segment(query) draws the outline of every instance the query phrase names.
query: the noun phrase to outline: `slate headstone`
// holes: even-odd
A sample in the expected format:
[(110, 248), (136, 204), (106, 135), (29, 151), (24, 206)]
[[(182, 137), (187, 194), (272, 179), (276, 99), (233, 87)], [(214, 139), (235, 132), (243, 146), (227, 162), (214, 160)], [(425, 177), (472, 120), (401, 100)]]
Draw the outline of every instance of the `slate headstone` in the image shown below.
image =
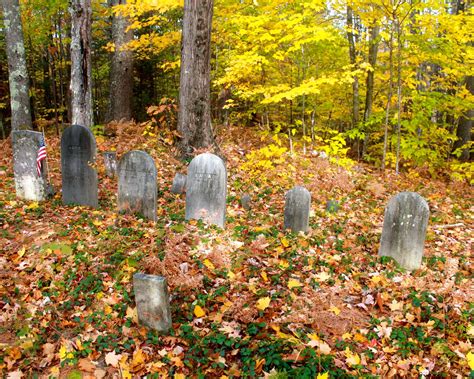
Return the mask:
[(41, 166), (41, 175), (38, 175), (37, 168), (37, 161), (38, 151), (44, 140), (43, 134), (39, 132), (23, 130), (21, 131), (12, 131), (13, 161), (16, 193), (18, 198), (35, 201), (42, 201), (48, 196), (48, 186), (46, 161), (43, 160)]
[(251, 198), (249, 194), (247, 193), (243, 193), (245, 194), (242, 194), (240, 201), (243, 208), (247, 211), (249, 211), (251, 207)]
[(97, 172), (93, 166), (95, 162), (96, 152), (96, 142), (93, 134), (89, 129), (79, 125), (72, 125), (64, 130), (61, 139), (61, 161), (62, 183), (62, 198), (64, 204), (68, 204), (87, 205), (93, 207), (98, 207), (98, 185)]
[(137, 307), (138, 320), (148, 327), (161, 332), (164, 332), (170, 329), (172, 325), (168, 288), (166, 279), (161, 276), (142, 274), (144, 273), (138, 273), (133, 275), (133, 283), (135, 300)]
[(311, 196), (308, 190), (301, 186), (297, 186), (286, 193), (286, 200), (284, 214), (284, 229), (290, 229), (293, 233), (303, 232), (307, 232), (309, 227), (309, 219), (311, 200)]
[(389, 256), (395, 259), (401, 267), (411, 271), (419, 268), (422, 261), (423, 252), (429, 215), (429, 207), (425, 199), (417, 193), (411, 192), (401, 192), (390, 199), (385, 209), (385, 211), (381, 241), (378, 256)]
[(126, 153), (120, 160), (118, 166), (118, 208), (129, 213), (139, 213), (149, 219), (156, 221), (157, 185), (157, 170), (153, 158), (145, 152), (136, 150)]
[(186, 208), (185, 217), (187, 220), (192, 219), (201, 219), (208, 223), (224, 227), (226, 206), (227, 176), (225, 165), (221, 158), (213, 154), (205, 153), (197, 156), (192, 160), (188, 168), (186, 195)]
[(114, 178), (117, 173), (117, 163), (116, 152), (114, 151), (108, 151), (103, 153), (103, 157), (104, 161), (106, 175), (110, 178)]
[(186, 175), (180, 173), (176, 173), (172, 183), (171, 192), (174, 194), (180, 194), (185, 193), (186, 189), (186, 185), (187, 177)]

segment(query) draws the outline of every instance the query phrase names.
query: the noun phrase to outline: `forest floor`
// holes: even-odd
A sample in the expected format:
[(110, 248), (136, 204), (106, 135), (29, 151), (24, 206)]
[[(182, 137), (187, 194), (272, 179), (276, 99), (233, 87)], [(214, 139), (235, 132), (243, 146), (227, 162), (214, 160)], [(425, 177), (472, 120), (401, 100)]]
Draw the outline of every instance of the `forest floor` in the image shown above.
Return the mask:
[[(169, 191), (175, 172), (186, 173), (186, 165), (174, 159), (174, 149), (162, 141), (143, 136), (138, 126), (118, 125), (115, 137), (98, 137), (99, 209), (62, 206), (59, 137), (47, 137), (50, 178), (57, 192), (53, 198), (43, 203), (22, 202), (15, 197), (10, 141), (1, 142), (0, 177), (0, 376), (9, 378), (30, 377), (96, 378), (169, 377), (174, 378), (197, 377), (221, 378), (240, 377), (302, 378), (397, 377), (474, 377), (473, 282), (472, 278), (473, 206), (472, 187), (454, 182), (425, 178), (414, 171), (397, 176), (390, 170), (383, 174), (372, 167), (358, 164), (349, 171), (313, 155), (275, 156), (258, 152), (249, 165), (247, 155), (269, 144), (254, 129), (230, 128), (220, 134), (220, 144), (227, 161), (228, 183), (227, 223), (224, 230), (184, 219), (185, 199)], [(377, 258), (385, 204), (399, 191), (416, 191), (427, 199), (431, 212), (422, 267), (411, 274), (397, 267), (393, 260)], [(116, 211), (117, 181), (105, 176), (101, 152), (115, 149), (119, 156), (132, 149), (146, 150), (154, 157), (158, 170), (158, 222), (154, 223)], [(130, 276), (137, 271), (166, 275), (170, 288), (173, 328), (168, 335), (160, 335), (138, 324)], [(312, 194), (311, 232), (303, 236), (283, 231), (284, 193), (296, 184), (304, 185)], [(244, 211), (239, 200), (243, 191), (252, 195), (252, 210)], [(326, 200), (338, 200), (341, 209), (333, 213), (326, 212)]]

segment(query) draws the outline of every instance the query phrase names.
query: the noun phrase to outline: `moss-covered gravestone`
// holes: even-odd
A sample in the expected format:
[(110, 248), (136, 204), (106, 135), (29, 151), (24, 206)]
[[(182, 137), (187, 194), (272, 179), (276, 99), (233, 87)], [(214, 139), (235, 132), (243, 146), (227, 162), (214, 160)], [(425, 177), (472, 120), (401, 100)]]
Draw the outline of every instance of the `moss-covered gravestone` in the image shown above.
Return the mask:
[(292, 232), (297, 233), (301, 231), (306, 233), (309, 228), (309, 219), (311, 200), (311, 196), (308, 190), (301, 186), (297, 186), (286, 193), (286, 200), (284, 214), (284, 229), (290, 229)]
[(153, 158), (145, 152), (136, 150), (126, 153), (120, 160), (118, 166), (118, 209), (130, 213), (137, 213), (142, 215), (151, 220), (156, 221), (157, 216), (156, 212), (157, 192), (157, 170)]
[(192, 160), (188, 168), (187, 182), (186, 187), (186, 209), (185, 216), (187, 220), (192, 219), (201, 219), (210, 224), (215, 224), (223, 228), (225, 221), (227, 182), (227, 175), (225, 165), (221, 158), (213, 154), (205, 153), (197, 156)]
[(98, 182), (97, 173), (95, 168), (96, 148), (96, 143), (95, 138), (91, 131), (87, 128), (79, 125), (72, 125), (65, 129), (61, 138), (61, 162), (62, 184), (62, 199), (64, 204), (87, 205), (93, 207), (98, 207)]
[(407, 270), (413, 270), (418, 269), (421, 265), (429, 216), (429, 208), (425, 199), (417, 193), (411, 192), (402, 192), (391, 198), (386, 207), (380, 246), (378, 255), (392, 257), (402, 267)]

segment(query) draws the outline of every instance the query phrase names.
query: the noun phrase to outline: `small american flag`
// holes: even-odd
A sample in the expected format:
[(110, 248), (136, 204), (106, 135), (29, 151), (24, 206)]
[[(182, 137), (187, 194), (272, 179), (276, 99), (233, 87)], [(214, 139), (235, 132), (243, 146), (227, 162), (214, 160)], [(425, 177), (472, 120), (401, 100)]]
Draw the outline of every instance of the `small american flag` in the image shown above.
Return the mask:
[(46, 146), (43, 138), (40, 143), (39, 149), (38, 150), (36, 162), (37, 162), (37, 170), (38, 176), (41, 176), (42, 162), (42, 161), (46, 159), (47, 155), (46, 150)]

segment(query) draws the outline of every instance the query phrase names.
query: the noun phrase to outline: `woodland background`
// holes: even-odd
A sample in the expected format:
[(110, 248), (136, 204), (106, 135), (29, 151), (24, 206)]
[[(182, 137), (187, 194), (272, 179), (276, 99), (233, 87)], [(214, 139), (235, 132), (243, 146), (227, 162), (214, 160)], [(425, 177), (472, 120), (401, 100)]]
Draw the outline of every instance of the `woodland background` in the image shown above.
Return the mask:
[[(286, 147), (304, 150), (311, 145), (343, 164), (350, 164), (346, 157), (365, 160), (379, 167), (420, 168), (431, 175), (446, 173), (462, 180), (472, 180), (472, 165), (462, 163), (470, 158), (473, 99), (473, 61), (471, 8), (463, 1), (336, 1), (326, 2), (310, 0), (286, 1), (239, 1), (217, 0), (214, 5), (211, 51), (211, 105), (214, 130), (231, 124), (243, 126), (256, 125), (276, 136), (278, 146), (284, 137)], [(152, 138), (158, 134), (172, 142), (176, 137), (176, 112), (179, 87), (180, 50), (183, 4), (178, 1), (112, 1), (106, 2), (93, 1), (92, 53), (93, 109), (96, 134), (103, 133), (105, 122), (122, 119), (148, 123)], [(34, 122), (37, 128), (59, 129), (59, 125), (70, 122), (70, 16), (66, 0), (44, 1), (21, 1), (21, 7)], [(0, 39), (0, 115), (3, 137), (7, 136), (9, 121), (8, 76), (3, 36)], [(127, 75), (113, 69), (113, 52), (116, 48), (132, 68)], [(109, 96), (111, 86), (118, 81), (126, 82), (129, 89), (120, 95)], [(124, 101), (131, 101), (129, 110), (124, 110)], [(293, 147), (294, 138), (300, 143)]]

